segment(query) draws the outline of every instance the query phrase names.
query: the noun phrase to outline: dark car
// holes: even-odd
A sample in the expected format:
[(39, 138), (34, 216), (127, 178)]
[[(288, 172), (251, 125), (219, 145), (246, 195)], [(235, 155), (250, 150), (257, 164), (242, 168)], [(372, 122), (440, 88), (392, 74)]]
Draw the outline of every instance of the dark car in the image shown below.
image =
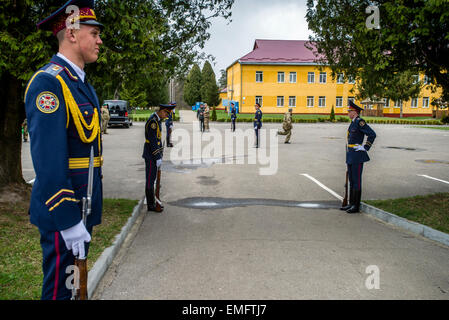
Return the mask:
[(132, 120), (129, 116), (128, 110), (129, 106), (128, 101), (122, 100), (105, 100), (104, 103), (108, 105), (109, 112), (110, 118), (108, 126), (115, 125), (121, 125), (128, 129), (132, 124)]

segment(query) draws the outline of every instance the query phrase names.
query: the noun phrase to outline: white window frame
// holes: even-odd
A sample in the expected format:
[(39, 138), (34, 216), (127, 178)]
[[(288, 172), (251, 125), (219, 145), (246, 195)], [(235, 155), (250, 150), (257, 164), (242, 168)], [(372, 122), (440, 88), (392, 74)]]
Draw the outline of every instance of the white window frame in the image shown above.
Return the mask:
[(431, 78), (429, 76), (425, 75), (424, 74), (423, 81), (425, 85), (431, 85)]
[(419, 104), (418, 98), (412, 98), (411, 101), (411, 108), (418, 108), (418, 102)]
[(255, 96), (255, 103), (259, 103), (259, 104), (262, 108), (263, 104), (263, 96)]
[(262, 83), (263, 81), (263, 71), (256, 71), (256, 83)]
[(429, 105), (430, 100), (429, 97), (423, 97), (422, 102), (423, 102), (422, 104), (422, 108), (429, 108), (430, 103)]
[(344, 84), (344, 73), (338, 73), (337, 76), (337, 84)]
[[(277, 96), (277, 107), (284, 107), (284, 96)], [(281, 101), (281, 105), (280, 103)]]
[(402, 100), (400, 99), (396, 101), (394, 101), (394, 106), (392, 107), (397, 108), (401, 108), (402, 106)]
[(319, 79), (319, 83), (322, 84), (326, 84), (327, 82), (327, 72), (320, 72)]
[(348, 83), (351, 84), (355, 84), (355, 79), (351, 76), (349, 76), (348, 79)]
[(347, 99), (348, 103), (347, 101), (347, 105), (349, 106), (349, 101), (355, 102), (355, 97), (351, 96), (350, 95)]
[(343, 106), (343, 97), (341, 96), (337, 96), (336, 99), (336, 108), (342, 108)]
[(296, 96), (289, 96), (289, 107), (296, 107)]
[[(307, 107), (311, 107), (310, 108), (314, 107), (314, 96), (307, 96)], [(311, 106), (310, 104), (311, 101)]]
[[(318, 103), (318, 107), (323, 108), (327, 107), (326, 106), (326, 96), (319, 96)], [(324, 100), (324, 105), (322, 105), (322, 103)]]
[[(285, 72), (278, 72), (277, 75), (278, 75), (277, 77), (278, 83), (285, 83)], [(280, 81), (281, 80), (283, 81)]]
[(315, 72), (308, 72), (308, 83), (315, 83)]
[[(289, 82), (292, 83), (296, 83), (297, 81), (297, 72), (290, 72), (289, 75)], [(291, 78), (293, 77), (294, 79)]]
[(384, 98), (383, 100), (385, 104), (384, 103), (384, 108), (390, 108), (390, 99), (388, 98)]

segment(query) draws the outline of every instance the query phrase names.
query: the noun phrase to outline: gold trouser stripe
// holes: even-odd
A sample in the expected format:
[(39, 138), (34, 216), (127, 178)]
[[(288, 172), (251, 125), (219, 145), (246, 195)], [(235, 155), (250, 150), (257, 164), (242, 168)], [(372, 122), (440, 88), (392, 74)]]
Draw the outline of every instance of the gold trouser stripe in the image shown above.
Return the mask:
[[(69, 158), (69, 169), (84, 169), (89, 167), (89, 160), (91, 160), (87, 157), (88, 158)], [(103, 164), (103, 157), (95, 157), (94, 160), (94, 167), (101, 167)]]

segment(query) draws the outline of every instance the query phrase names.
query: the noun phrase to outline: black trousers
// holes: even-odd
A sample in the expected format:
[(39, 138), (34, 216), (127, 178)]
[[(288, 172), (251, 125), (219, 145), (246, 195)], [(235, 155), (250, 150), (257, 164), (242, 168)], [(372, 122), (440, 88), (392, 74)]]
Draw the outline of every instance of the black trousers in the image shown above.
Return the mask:
[(363, 163), (356, 163), (354, 164), (347, 164), (348, 172), (348, 178), (350, 185), (351, 189), (360, 191), (362, 186)]
[(231, 119), (231, 123), (232, 121), (231, 126), (231, 131), (234, 132), (235, 130), (235, 119)]
[(145, 167), (146, 177), (145, 192), (147, 203), (147, 208), (154, 208), (155, 204), (154, 186), (155, 184), (157, 174), (157, 170), (156, 161), (152, 159), (145, 159)]

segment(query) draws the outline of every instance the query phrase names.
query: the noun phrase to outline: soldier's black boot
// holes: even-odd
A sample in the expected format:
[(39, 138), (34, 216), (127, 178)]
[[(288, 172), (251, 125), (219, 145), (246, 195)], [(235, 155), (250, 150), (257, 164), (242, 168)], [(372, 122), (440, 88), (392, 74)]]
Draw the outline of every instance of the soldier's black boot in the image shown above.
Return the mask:
[(340, 210), (345, 211), (346, 211), (351, 208), (354, 203), (354, 190), (351, 188), (350, 187), (349, 198), (348, 205), (340, 207)]
[(155, 202), (154, 195), (151, 191), (147, 189), (146, 192), (147, 207), (147, 211), (155, 211)]
[(350, 214), (354, 213), (358, 213), (359, 211), (361, 199), (361, 190), (354, 190), (354, 194), (355, 198), (354, 199), (354, 203), (346, 212)]

